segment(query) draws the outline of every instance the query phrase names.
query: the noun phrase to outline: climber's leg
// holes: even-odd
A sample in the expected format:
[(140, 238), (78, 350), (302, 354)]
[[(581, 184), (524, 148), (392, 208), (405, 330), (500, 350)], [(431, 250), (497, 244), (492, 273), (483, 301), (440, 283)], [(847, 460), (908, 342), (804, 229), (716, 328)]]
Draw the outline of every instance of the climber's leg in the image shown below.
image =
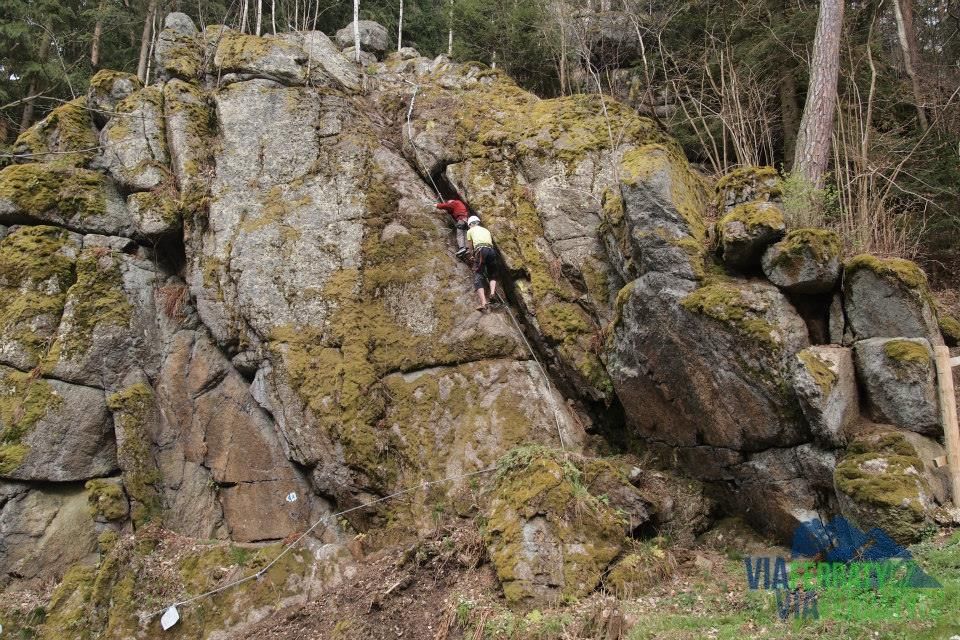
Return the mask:
[(461, 259), (465, 258), (467, 251), (465, 244), (466, 240), (466, 227), (465, 223), (456, 222), (456, 238), (458, 249), (456, 253), (456, 256)]
[(475, 270), (474, 277), (474, 287), (480, 303), (476, 310), (484, 310), (487, 305), (487, 299), (485, 294), (486, 284), (486, 279), (484, 276), (482, 268)]

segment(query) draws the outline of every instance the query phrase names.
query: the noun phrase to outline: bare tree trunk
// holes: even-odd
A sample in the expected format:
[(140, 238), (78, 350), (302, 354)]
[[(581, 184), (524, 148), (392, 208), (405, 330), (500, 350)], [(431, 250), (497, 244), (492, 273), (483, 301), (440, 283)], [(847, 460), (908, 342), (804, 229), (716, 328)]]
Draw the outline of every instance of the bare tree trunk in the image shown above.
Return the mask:
[[(39, 88), (38, 78), (34, 75), (30, 82), (26, 96), (20, 126), (20, 133), (25, 131), (32, 125), (35, 108), (35, 102)], [(39, 64), (45, 63), (48, 56), (51, 44), (52, 21), (49, 17), (46, 22), (42, 37), (37, 54), (37, 60)]]
[(105, 10), (105, 0), (100, 0), (98, 5), (97, 14), (91, 46), (91, 53), (90, 58), (92, 67), (97, 68), (100, 62), (102, 34), (103, 30), (103, 13)]
[(358, 64), (360, 61), (360, 42), (359, 19), (359, 0), (354, 0), (353, 23), (355, 56), (355, 60)]
[(404, 1), (400, 0), (399, 5), (398, 33), (397, 50), (399, 51), (402, 47), (402, 39), (403, 17)]
[(139, 58), (137, 75), (141, 81), (145, 81), (146, 77), (148, 58), (152, 40), (152, 29), (157, 8), (157, 0), (150, 0), (148, 7), (141, 38), (141, 44)]
[(781, 120), (783, 140), (783, 154), (784, 164), (787, 171), (792, 170), (796, 145), (796, 141), (799, 124), (799, 109), (797, 103), (797, 95), (796, 80), (792, 69), (783, 72), (780, 83), (780, 92)]
[(453, 0), (449, 0), (448, 25), (448, 45), (447, 56), (452, 58), (453, 50)]
[(271, 15), (272, 31), (273, 35), (276, 35), (276, 0), (272, 0), (271, 5)]
[(263, 3), (262, 0), (257, 0), (256, 14), (255, 35), (260, 36), (262, 27), (262, 7)]
[(840, 41), (843, 23), (844, 0), (821, 0), (820, 8), (810, 67), (810, 80), (807, 92), (807, 97), (797, 138), (793, 170), (818, 188), (822, 188), (828, 164), (836, 110)]
[(912, 5), (910, 0), (894, 0), (893, 4), (897, 27), (898, 38), (903, 55), (905, 70), (911, 82), (914, 99), (918, 114), (918, 118), (922, 131), (926, 131), (929, 125), (927, 115), (924, 109), (920, 86), (916, 71), (917, 53), (915, 31), (914, 32)]
[(241, 33), (247, 33), (248, 5), (248, 0), (243, 0), (243, 6), (241, 14), (241, 20), (240, 29)]

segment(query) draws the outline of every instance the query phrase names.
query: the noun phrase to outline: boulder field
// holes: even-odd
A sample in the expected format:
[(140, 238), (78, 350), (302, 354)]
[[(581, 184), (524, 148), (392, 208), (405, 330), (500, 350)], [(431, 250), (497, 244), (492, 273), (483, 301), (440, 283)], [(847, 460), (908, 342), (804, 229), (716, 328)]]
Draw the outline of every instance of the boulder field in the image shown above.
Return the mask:
[[(775, 170), (743, 167), (713, 184), (689, 166), (677, 143), (654, 123), (618, 102), (592, 94), (541, 100), (485, 65), (424, 58), (410, 48), (386, 55), (388, 37), (375, 23), (361, 25), (365, 64), (355, 65), (352, 35), (313, 32), (257, 37), (216, 25), (199, 30), (182, 14), (169, 15), (154, 51), (157, 77), (147, 87), (131, 75), (101, 70), (85, 96), (62, 105), (20, 137), (0, 178), (0, 587), (12, 592), (55, 583), (39, 637), (154, 637), (159, 631), (154, 609), (267, 565), (298, 534), (310, 534), (267, 573), (282, 589), (250, 581), (191, 617), (180, 637), (204, 638), (243, 625), (273, 606), (311, 598), (351, 575), (355, 540), (377, 549), (434, 529), (440, 517), (476, 522), (506, 599), (518, 603), (553, 602), (585, 595), (630, 568), (629, 539), (657, 533), (692, 540), (719, 514), (739, 514), (763, 532), (788, 541), (799, 522), (841, 514), (865, 528), (878, 525), (904, 544), (960, 516), (950, 501), (946, 474), (931, 462), (943, 453), (932, 353), (952, 319), (938, 317), (922, 271), (911, 262), (865, 255), (843, 258), (840, 238), (828, 230), (786, 227)], [(438, 196), (463, 198), (491, 231), (504, 260), (508, 309), (475, 312), (470, 270), (456, 259), (447, 215), (433, 208)]]

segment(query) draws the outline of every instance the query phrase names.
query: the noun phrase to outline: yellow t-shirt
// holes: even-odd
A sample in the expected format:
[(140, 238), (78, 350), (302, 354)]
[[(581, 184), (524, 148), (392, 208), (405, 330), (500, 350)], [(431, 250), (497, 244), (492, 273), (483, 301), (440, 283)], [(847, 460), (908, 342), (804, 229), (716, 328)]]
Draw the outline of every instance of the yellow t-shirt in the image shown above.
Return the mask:
[(479, 225), (477, 225), (470, 228), (467, 233), (467, 238), (476, 249), (477, 246), (484, 245), (493, 246), (493, 243), (491, 233), (485, 228)]

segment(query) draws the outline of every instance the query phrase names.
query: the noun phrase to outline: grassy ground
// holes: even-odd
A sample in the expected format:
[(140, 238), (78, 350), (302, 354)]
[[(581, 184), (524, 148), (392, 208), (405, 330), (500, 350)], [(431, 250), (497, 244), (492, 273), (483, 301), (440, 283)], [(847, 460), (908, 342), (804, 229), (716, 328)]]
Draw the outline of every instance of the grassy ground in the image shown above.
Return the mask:
[[(489, 608), (463, 600), (457, 608), (458, 626), (465, 638), (517, 639), (622, 638), (629, 640), (682, 640), (706, 638), (720, 640), (775, 639), (806, 640), (887, 640), (938, 639), (947, 640), (960, 633), (960, 532), (942, 536), (910, 548), (918, 565), (943, 585), (940, 589), (910, 590), (918, 603), (904, 605), (904, 590), (884, 594), (869, 590), (853, 591), (844, 590), (818, 594), (819, 619), (794, 615), (784, 622), (779, 617), (777, 599), (772, 591), (749, 591), (744, 561), (738, 550), (705, 547), (696, 550), (680, 563), (674, 576), (634, 597), (595, 599), (563, 609), (530, 612), (525, 615), (494, 606)], [(766, 551), (788, 555), (788, 550)]]

